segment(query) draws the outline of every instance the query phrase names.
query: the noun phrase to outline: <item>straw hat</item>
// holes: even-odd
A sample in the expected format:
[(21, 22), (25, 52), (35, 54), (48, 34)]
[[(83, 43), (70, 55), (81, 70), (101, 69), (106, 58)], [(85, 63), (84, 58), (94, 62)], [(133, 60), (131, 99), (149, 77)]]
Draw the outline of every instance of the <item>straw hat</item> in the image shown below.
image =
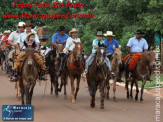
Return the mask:
[(74, 28), (69, 32), (69, 36), (71, 36), (71, 33), (76, 32), (78, 33), (78, 30), (75, 28)]
[(6, 30), (5, 29), (4, 34), (8, 34), (12, 32), (10, 30)]
[(35, 36), (35, 33), (28, 33), (26, 37), (26, 41), (28, 41), (30, 36), (33, 35)]
[(18, 25), (18, 27), (24, 27), (25, 25), (25, 23), (23, 22), (19, 22)]
[(104, 36), (116, 36), (112, 34), (114, 33), (111, 31), (107, 31), (105, 35), (104, 33)]

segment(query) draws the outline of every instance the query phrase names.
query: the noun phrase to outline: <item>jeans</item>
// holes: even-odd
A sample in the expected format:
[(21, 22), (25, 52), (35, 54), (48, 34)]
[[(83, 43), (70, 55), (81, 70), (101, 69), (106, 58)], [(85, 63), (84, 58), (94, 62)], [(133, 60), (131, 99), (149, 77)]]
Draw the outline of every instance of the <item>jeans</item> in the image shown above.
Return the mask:
[[(95, 53), (92, 53), (88, 58), (86, 61), (86, 65), (85, 69), (88, 69), (90, 62), (95, 55)], [(111, 65), (109, 60), (106, 56), (105, 60), (106, 64), (109, 69), (111, 69)]]

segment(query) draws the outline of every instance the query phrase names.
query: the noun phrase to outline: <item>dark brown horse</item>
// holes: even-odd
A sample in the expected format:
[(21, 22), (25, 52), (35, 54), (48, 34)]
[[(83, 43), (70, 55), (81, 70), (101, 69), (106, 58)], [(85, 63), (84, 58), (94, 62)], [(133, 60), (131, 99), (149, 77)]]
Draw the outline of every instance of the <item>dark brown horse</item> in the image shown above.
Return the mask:
[[(75, 103), (76, 101), (77, 94), (79, 90), (80, 81), (82, 72), (83, 72), (82, 57), (82, 43), (78, 42), (74, 42), (75, 46), (75, 47), (70, 55), (68, 59), (68, 72), (71, 82), (71, 93), (72, 103)], [(76, 91), (74, 85), (74, 80), (77, 79), (77, 82)]]
[[(31, 104), (32, 97), (35, 84), (39, 74), (39, 67), (36, 62), (35, 55), (34, 56), (35, 51), (32, 46), (28, 46), (28, 47), (25, 52), (24, 61), (21, 67), (21, 72), (18, 73), (18, 75), (20, 79), (21, 93), (22, 98), (22, 102), (23, 106), (25, 104)], [(24, 103), (24, 94), (26, 97), (26, 103)]]
[(97, 89), (98, 86), (100, 86), (101, 102), (101, 107), (103, 110), (104, 106), (104, 89), (106, 82), (110, 79), (109, 70), (105, 62), (106, 54), (106, 48), (104, 47), (100, 47), (97, 51), (97, 53), (94, 59), (93, 60), (92, 64), (89, 66), (87, 76), (87, 81), (89, 89), (90, 95), (90, 105), (92, 108), (95, 107), (95, 96)]
[[(118, 77), (118, 75), (119, 71), (120, 73), (119, 68), (122, 64), (122, 57), (121, 46), (118, 47), (120, 48), (115, 48), (117, 47), (113, 46), (114, 50), (114, 54), (112, 56), (110, 61), (111, 63), (112, 72), (114, 72), (114, 76), (112, 77), (113, 83), (113, 99), (115, 102), (116, 100), (117, 102), (115, 93), (116, 91), (116, 84)], [(106, 82), (105, 91), (105, 95), (108, 100), (109, 98), (109, 92), (110, 86), (109, 79), (107, 83)]]
[(149, 77), (150, 71), (152, 69), (155, 67), (155, 53), (152, 51), (156, 48), (155, 47), (151, 49), (150, 49), (147, 51), (143, 53), (142, 54), (142, 55), (139, 60), (133, 72), (132, 73), (133, 80), (132, 78), (131, 83), (131, 88), (130, 95), (129, 94), (128, 84), (130, 82), (126, 80), (127, 97), (129, 100), (129, 95), (132, 99), (133, 98), (133, 94), (132, 92), (133, 86), (135, 83), (136, 89), (135, 101), (136, 100), (138, 100), (138, 95), (139, 91), (138, 86), (138, 81), (142, 81), (141, 92), (140, 101), (143, 101), (143, 93), (144, 87), (148, 77)]

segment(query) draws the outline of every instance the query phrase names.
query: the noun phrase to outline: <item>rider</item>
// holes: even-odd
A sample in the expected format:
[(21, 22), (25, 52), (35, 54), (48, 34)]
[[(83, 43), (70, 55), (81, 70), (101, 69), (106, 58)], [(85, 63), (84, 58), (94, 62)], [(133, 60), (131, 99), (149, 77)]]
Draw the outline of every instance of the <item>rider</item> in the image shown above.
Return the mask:
[[(88, 69), (90, 62), (95, 55), (98, 48), (99, 48), (98, 43), (103, 44), (104, 44), (104, 40), (103, 42), (102, 37), (103, 36), (102, 31), (98, 31), (96, 35), (97, 37), (97, 38), (93, 40), (93, 45), (92, 43), (93, 47), (92, 52), (91, 54), (86, 61), (85, 72), (84, 70), (83, 76), (87, 76), (86, 75), (88, 71)], [(105, 60), (106, 63), (108, 68), (109, 68), (110, 72), (111, 71), (111, 67), (109, 59), (106, 57)], [(112, 72), (111, 72), (112, 74), (114, 73)]]
[(58, 32), (53, 34), (52, 39), (53, 50), (48, 53), (46, 57), (46, 67), (48, 67), (49, 66), (50, 56), (51, 55), (53, 54), (56, 55), (56, 48), (60, 47), (59, 46), (58, 42), (59, 43), (64, 45), (65, 48), (66, 41), (68, 37), (68, 36), (65, 32), (66, 30), (64, 26), (60, 26), (58, 30)]
[(8, 40), (8, 44), (12, 46), (13, 46), (13, 47), (8, 54), (7, 59), (7, 66), (9, 66), (9, 62), (8, 57), (9, 55), (14, 53), (15, 52), (16, 54), (16, 49), (15, 49), (18, 38), (20, 34), (24, 32), (25, 26), (24, 27), (25, 23), (23, 22), (19, 22), (17, 28), (17, 30), (12, 32), (9, 37)]
[[(59, 76), (63, 73), (61, 72), (63, 68), (63, 66), (68, 56), (73, 50), (75, 47), (74, 41), (75, 42), (81, 42), (80, 38), (78, 38), (78, 30), (75, 28), (73, 28), (69, 33), (69, 38), (67, 39), (66, 46), (64, 50), (65, 50), (66, 54), (64, 54), (62, 62), (61, 62), (59, 70), (57, 74)], [(82, 57), (84, 61), (84, 57), (82, 55)]]
[[(143, 33), (144, 34), (141, 30), (137, 30), (136, 32), (136, 36), (129, 39), (128, 44), (127, 42), (127, 47), (126, 47), (128, 52), (130, 55), (131, 56), (127, 59), (126, 72), (126, 76), (127, 80), (130, 80), (129, 74), (128, 67), (129, 62), (132, 56), (133, 55), (137, 53), (142, 53), (144, 50), (144, 52), (148, 50), (148, 46), (147, 41), (143, 38), (142, 37)], [(150, 75), (148, 78), (149, 81), (153, 81), (150, 79)]]
[(8, 38), (11, 33), (11, 31), (10, 30), (6, 30), (5, 32), (4, 30), (4, 37), (3, 35), (2, 40), (1, 44), (2, 44), (0, 48), (1, 50), (6, 46), (8, 45)]
[(0, 32), (0, 43), (3, 35), (3, 34), (4, 33)]

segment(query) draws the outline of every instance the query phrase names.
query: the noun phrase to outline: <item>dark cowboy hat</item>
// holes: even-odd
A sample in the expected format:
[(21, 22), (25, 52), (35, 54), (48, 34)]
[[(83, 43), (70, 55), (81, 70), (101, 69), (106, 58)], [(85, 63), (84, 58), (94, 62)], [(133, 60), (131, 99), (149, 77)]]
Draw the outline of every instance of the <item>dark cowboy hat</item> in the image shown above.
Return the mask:
[(27, 21), (25, 24), (25, 27), (29, 27), (29, 26), (33, 29), (35, 27), (31, 22)]
[(58, 30), (59, 31), (65, 31), (66, 30), (64, 26), (60, 26)]
[(140, 30), (138, 30), (137, 29), (136, 34), (143, 34), (145, 33)]

